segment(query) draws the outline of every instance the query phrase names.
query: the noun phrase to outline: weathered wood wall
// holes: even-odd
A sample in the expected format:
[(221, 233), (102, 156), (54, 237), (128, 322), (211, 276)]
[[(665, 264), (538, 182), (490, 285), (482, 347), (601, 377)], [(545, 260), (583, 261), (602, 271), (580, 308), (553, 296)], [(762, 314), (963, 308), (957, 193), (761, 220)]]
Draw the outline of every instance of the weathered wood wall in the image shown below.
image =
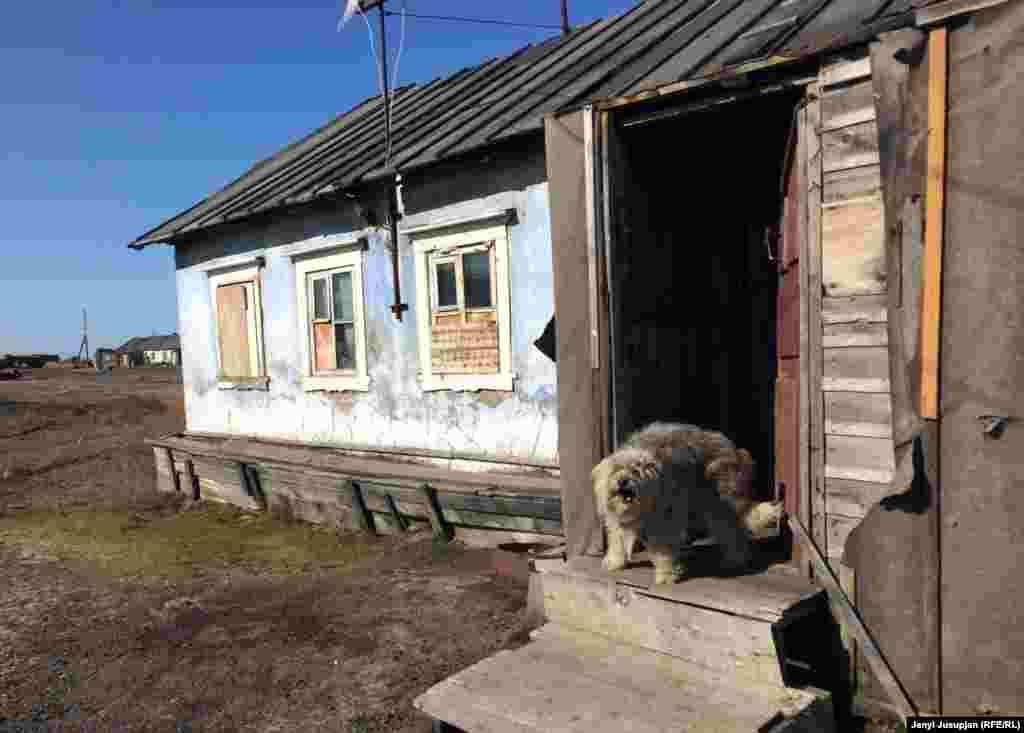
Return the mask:
[[(820, 157), (809, 156), (808, 185), (820, 179), (820, 287), (810, 294), (812, 300), (820, 296), (820, 319), (811, 318), (811, 367), (820, 359), (820, 393), (812, 394), (812, 534), (852, 602), (858, 603), (858, 578), (845, 551), (848, 537), (879, 499), (889, 493), (894, 467), (887, 322), (888, 312), (888, 275), (878, 133), (870, 60), (865, 49), (828, 62), (823, 68), (818, 86), (819, 100), (809, 105), (809, 117), (819, 119)], [(855, 666), (860, 667), (857, 645), (848, 637)], [(820, 433), (824, 435), (822, 457), (814, 451)], [(816, 273), (809, 273), (813, 285)], [(811, 211), (809, 222), (818, 214)]]
[[(558, 480), (533, 477), (468, 473), (462, 477), (448, 471), (455, 482), (445, 481), (441, 470), (396, 464), (390, 469), (378, 461), (376, 471), (363, 459), (350, 459), (350, 470), (344, 470), (344, 462), (317, 460), (318, 449), (264, 444), (227, 445), (192, 438), (168, 438), (154, 442), (158, 490), (193, 495), (193, 476), (199, 499), (229, 504), (253, 511), (268, 511), (280, 517), (339, 527), (371, 528), (384, 533), (402, 532), (405, 526), (430, 523), (432, 511), (421, 487), (425, 480), (442, 489), (437, 495), (443, 521), (452, 527), (455, 537), (477, 545), (494, 546), (504, 541), (557, 542), (562, 536), (561, 503), (556, 494)], [(257, 484), (255, 493), (242, 474), (244, 464), (251, 469)], [(504, 487), (488, 486), (496, 481)]]

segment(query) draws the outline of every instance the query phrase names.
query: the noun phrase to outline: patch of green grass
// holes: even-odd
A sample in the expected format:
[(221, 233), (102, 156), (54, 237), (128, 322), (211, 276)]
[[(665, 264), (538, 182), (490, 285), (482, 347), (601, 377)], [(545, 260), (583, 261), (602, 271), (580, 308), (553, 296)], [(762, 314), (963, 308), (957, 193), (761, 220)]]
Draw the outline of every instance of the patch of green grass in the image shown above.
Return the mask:
[(369, 729), (369, 721), (365, 718), (359, 717), (352, 720), (350, 727), (351, 733), (368, 733)]
[(0, 521), (0, 542), (41, 545), (61, 559), (79, 559), (91, 561), (113, 575), (187, 575), (193, 566), (211, 562), (263, 562), (273, 570), (286, 572), (300, 570), (310, 564), (347, 565), (368, 554), (369, 545), (357, 536), (340, 537), (332, 530), (312, 525), (286, 523), (264, 514), (244, 513), (230, 507), (210, 503), (167, 517), (143, 521), (126, 512), (25, 513)]

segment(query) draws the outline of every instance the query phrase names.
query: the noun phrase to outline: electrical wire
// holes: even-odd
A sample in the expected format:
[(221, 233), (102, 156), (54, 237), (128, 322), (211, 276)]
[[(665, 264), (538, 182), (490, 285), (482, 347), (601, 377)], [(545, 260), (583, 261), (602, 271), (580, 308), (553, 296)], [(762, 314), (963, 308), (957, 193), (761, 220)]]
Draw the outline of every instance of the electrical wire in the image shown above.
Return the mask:
[(392, 81), (392, 89), (397, 88), (398, 72), (404, 46), (406, 34), (407, 0), (403, 0), (401, 31), (399, 44), (395, 62), (395, 66)]
[[(561, 30), (561, 26), (555, 25), (540, 24), (520, 23), (497, 20), (469, 18), (450, 16), (440, 16), (408, 13), (409, 17), (420, 19), (450, 21), (472, 23), (493, 24), (498, 25), (519, 27), (540, 28)], [(398, 15), (391, 11), (385, 11), (385, 15)]]
[[(394, 66), (394, 72), (392, 78), (391, 89), (396, 91), (399, 74), (399, 68), (406, 37), (406, 22), (407, 0), (403, 0), (401, 31), (400, 39)], [(385, 167), (389, 167), (391, 160), (391, 154), (393, 143), (393, 136), (389, 134), (387, 149), (385, 153)]]
[[(377, 56), (373, 39), (373, 31), (369, 19), (358, 3), (356, 7), (358, 13), (364, 20), (367, 28), (371, 51), (378, 75), (378, 81), (383, 103), (387, 109), (387, 119), (390, 120), (392, 108), (392, 99), (384, 99), (384, 87), (386, 83), (385, 75), (381, 60)], [(390, 128), (384, 132), (388, 143), (385, 150), (385, 168), (390, 164), (391, 141)]]

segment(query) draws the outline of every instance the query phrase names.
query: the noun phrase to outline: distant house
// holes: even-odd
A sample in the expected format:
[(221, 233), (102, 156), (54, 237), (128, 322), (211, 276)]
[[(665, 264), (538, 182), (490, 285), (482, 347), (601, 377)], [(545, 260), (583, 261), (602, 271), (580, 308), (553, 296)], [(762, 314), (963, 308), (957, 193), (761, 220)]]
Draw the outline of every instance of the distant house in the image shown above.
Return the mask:
[(116, 350), (116, 364), (123, 367), (132, 367), (148, 365), (162, 365), (175, 366), (180, 363), (180, 338), (176, 332), (170, 335), (132, 338)]
[(0, 358), (0, 368), (7, 368), (11, 367), (20, 368), (40, 368), (45, 366), (50, 363), (56, 363), (60, 361), (59, 355), (54, 354), (7, 354)]

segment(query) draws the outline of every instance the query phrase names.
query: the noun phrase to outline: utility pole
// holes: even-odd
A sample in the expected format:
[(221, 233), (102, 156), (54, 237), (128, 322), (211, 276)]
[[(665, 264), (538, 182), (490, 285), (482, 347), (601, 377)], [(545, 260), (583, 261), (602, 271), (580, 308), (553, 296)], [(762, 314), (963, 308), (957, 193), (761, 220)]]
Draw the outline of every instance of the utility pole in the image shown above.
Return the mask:
[(570, 32), (570, 28), (568, 18), (568, 11), (567, 4), (568, 0), (561, 0), (561, 23), (563, 36)]
[(87, 319), (86, 308), (83, 306), (83, 336), (78, 355), (78, 360), (88, 360), (89, 356), (89, 351), (87, 329)]

